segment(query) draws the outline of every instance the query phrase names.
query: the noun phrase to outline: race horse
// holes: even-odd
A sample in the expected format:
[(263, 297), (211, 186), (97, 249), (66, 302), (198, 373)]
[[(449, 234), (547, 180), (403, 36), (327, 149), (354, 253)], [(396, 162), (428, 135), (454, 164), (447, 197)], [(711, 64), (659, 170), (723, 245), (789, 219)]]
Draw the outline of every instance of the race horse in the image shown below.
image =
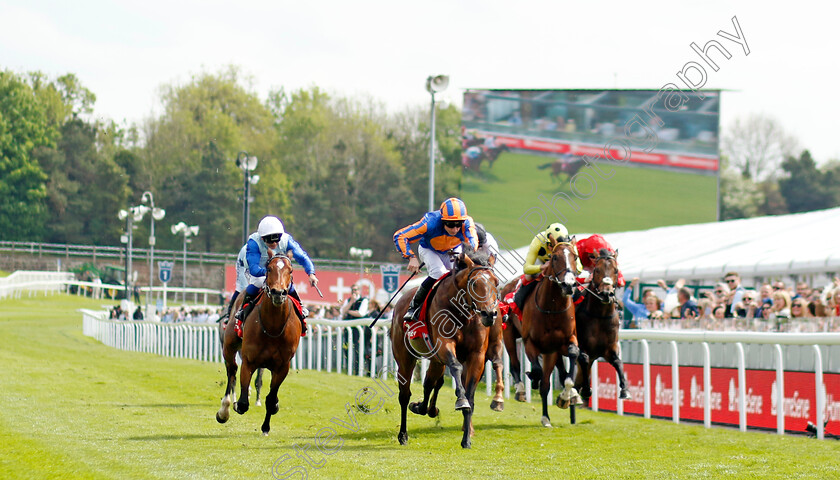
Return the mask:
[[(557, 398), (558, 405), (566, 405), (579, 398), (574, 385), (576, 363), (580, 352), (577, 337), (575, 311), (572, 300), (573, 288), (576, 284), (576, 271), (577, 257), (573, 243), (550, 241), (548, 245), (552, 252), (548, 260), (542, 267), (542, 278), (523, 304), (521, 323), (512, 314), (514, 331), (509, 326), (506, 332), (505, 344), (510, 358), (510, 367), (519, 392), (521, 383), (519, 358), (517, 354), (515, 333), (522, 337), (526, 355), (531, 363), (531, 370), (528, 374), (534, 389), (539, 388), (542, 401), (542, 426), (551, 427), (548, 411), (548, 398), (551, 374), (556, 367), (564, 373), (563, 388)], [(562, 360), (560, 354), (568, 357), (570, 366), (569, 371), (561, 370)]]
[(569, 158), (565, 157), (563, 158), (558, 158), (552, 162), (547, 163), (537, 166), (538, 169), (546, 169), (550, 167), (552, 180), (559, 180), (559, 174), (565, 174), (570, 179), (586, 164), (582, 157), (575, 157)]
[(462, 156), (462, 163), (464, 168), (479, 171), (482, 161), (486, 160), (491, 168), (502, 152), (510, 150), (508, 146), (504, 144), (496, 147), (487, 148), (480, 145), (472, 146), (465, 150), (464, 154)]
[(617, 307), (615, 290), (618, 285), (619, 275), (617, 260), (618, 252), (614, 253), (607, 249), (601, 249), (598, 253), (588, 254), (594, 265), (589, 286), (585, 288), (583, 301), (576, 306), (577, 331), (581, 355), (579, 359), (581, 368), (581, 376), (577, 385), (585, 402), (591, 396), (590, 375), (592, 365), (600, 356), (613, 366), (618, 374), (620, 390), (619, 399), (630, 399), (626, 384), (623, 363), (618, 354), (618, 333), (620, 324), (619, 311)]
[(492, 362), (493, 368), (495, 374), (494, 393), (490, 406), (492, 410), (500, 412), (504, 410), (504, 396), (503, 353), (505, 348), (503, 336), (504, 330), (502, 321), (496, 321), (490, 326), (488, 334), (489, 336), (488, 346), (486, 354), (486, 360)]
[[(478, 253), (461, 253), (457, 267), (452, 272), (438, 282), (434, 296), (425, 307), (429, 340), (433, 346), (431, 350), (423, 352), (417, 350), (407, 334), (420, 322), (414, 322), (410, 327), (404, 324), (403, 317), (413, 296), (413, 291), (406, 292), (397, 303), (392, 317), (391, 334), (392, 348), (398, 369), (397, 374), (401, 412), (401, 423), (398, 435), (399, 444), (405, 445), (408, 440), (406, 425), (407, 409), (418, 415), (438, 416), (439, 410), (436, 405), (438, 393), (444, 382), (444, 369), (448, 368), (455, 382), (455, 409), (463, 413), (463, 435), (461, 443), (462, 448), (470, 448), (473, 433), (472, 418), (475, 390), (483, 372), (489, 337), (489, 328), (494, 322), (497, 316), (498, 281), (486, 256)], [(421, 355), (431, 360), (423, 384), (423, 401), (409, 404), (411, 396), (411, 381), (416, 364)]]
[[(301, 329), (301, 324), (289, 295), (289, 289), (292, 279), (292, 261), (284, 254), (277, 254), (269, 249), (269, 260), (266, 266), (266, 280), (256, 306), (242, 323), (243, 338), (239, 339), (234, 328), (226, 328), (224, 333), (223, 354), (228, 380), (221, 406), (215, 417), (219, 423), (225, 423), (229, 418), (229, 409), (232, 403), (234, 411), (243, 415), (249, 408), (249, 387), (252, 375), (257, 368), (268, 368), (271, 372), (271, 382), (269, 391), (265, 398), (265, 418), (260, 431), (266, 436), (270, 432), (270, 417), (279, 411), (278, 390), (288, 373), (291, 361), (299, 344)], [(238, 351), (242, 361), (240, 376), (240, 394), (237, 402), (232, 402), (237, 370), (236, 357)]]

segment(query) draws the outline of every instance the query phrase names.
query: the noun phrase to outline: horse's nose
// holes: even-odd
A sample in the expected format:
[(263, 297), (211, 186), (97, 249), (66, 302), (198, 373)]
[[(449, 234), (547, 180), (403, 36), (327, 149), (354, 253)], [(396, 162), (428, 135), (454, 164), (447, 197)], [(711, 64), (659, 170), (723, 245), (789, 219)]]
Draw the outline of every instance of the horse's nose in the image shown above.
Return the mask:
[(483, 325), (487, 327), (491, 326), (494, 322), (497, 314), (496, 309), (490, 312), (480, 311), (481, 320)]

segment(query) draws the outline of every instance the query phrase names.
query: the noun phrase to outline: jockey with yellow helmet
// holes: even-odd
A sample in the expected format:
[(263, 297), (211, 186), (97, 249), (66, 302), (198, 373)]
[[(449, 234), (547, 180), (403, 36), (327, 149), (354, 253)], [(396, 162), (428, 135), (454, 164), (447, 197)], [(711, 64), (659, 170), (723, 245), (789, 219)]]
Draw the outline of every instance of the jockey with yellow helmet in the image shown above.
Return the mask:
[[(269, 248), (277, 254), (293, 256), (296, 262), (303, 267), (309, 278), (311, 285), (316, 286), (318, 282), (313, 264), (306, 251), (301, 248), (291, 235), (285, 232), (283, 225), (279, 218), (270, 215), (265, 217), (260, 221), (257, 232), (251, 234), (245, 246), (245, 263), (249, 284), (245, 290), (241, 307), (235, 316), (237, 320), (237, 329), (239, 329), (242, 321), (249, 315), (254, 306), (254, 300), (265, 282), (267, 272), (266, 267), (270, 258), (267, 252)], [(304, 319), (309, 312), (302, 305), (302, 336), (306, 331)], [(289, 292), (300, 304), (300, 298), (292, 282)]]
[[(537, 284), (536, 280), (541, 271), (541, 265), (550, 259), (552, 250), (548, 243), (573, 243), (566, 227), (560, 223), (553, 223), (543, 231), (536, 234), (530, 244), (523, 268), (523, 274), (515, 294), (509, 294), (500, 305), (500, 309), (505, 317), (508, 309), (514, 310), (521, 318), (521, 311), (528, 296)], [(575, 267), (579, 272), (582, 268), (579, 260)]]
[[(459, 251), (462, 242), (468, 242), (475, 250), (478, 246), (474, 221), (468, 214), (464, 202), (457, 198), (449, 198), (442, 203), (439, 210), (426, 213), (419, 221), (396, 231), (393, 238), (397, 248), (404, 258), (409, 259), (408, 271), (412, 273), (419, 271), (421, 263), (425, 264), (429, 275), (423, 282), (415, 293), (404, 319), (408, 321), (415, 320), (425, 298), (435, 281), (452, 269), (452, 263), (448, 252), (453, 249)], [(417, 257), (411, 249), (410, 244), (418, 240)]]

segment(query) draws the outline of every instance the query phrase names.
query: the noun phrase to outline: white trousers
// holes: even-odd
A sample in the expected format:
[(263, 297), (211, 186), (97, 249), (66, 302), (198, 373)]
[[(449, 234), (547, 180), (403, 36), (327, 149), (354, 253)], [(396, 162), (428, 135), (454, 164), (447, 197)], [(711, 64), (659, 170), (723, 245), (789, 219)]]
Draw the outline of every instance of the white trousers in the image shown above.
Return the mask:
[[(417, 248), (420, 261), (424, 263), (430, 277), (436, 279), (438, 279), (446, 273), (450, 271), (453, 266), (449, 253), (441, 253), (433, 249), (428, 249), (418, 244)], [(460, 245), (454, 249), (460, 253), (461, 247)]]

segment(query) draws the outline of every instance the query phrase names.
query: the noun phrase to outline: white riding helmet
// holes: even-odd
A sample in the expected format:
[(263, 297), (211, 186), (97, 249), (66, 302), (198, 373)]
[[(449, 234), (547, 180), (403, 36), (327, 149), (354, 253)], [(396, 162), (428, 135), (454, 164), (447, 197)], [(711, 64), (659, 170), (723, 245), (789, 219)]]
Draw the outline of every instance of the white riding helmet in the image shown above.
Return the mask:
[(281, 235), (285, 233), (283, 225), (279, 218), (272, 216), (265, 216), (260, 222), (258, 228), (258, 233), (260, 237), (264, 237), (268, 235), (275, 234), (281, 234)]

